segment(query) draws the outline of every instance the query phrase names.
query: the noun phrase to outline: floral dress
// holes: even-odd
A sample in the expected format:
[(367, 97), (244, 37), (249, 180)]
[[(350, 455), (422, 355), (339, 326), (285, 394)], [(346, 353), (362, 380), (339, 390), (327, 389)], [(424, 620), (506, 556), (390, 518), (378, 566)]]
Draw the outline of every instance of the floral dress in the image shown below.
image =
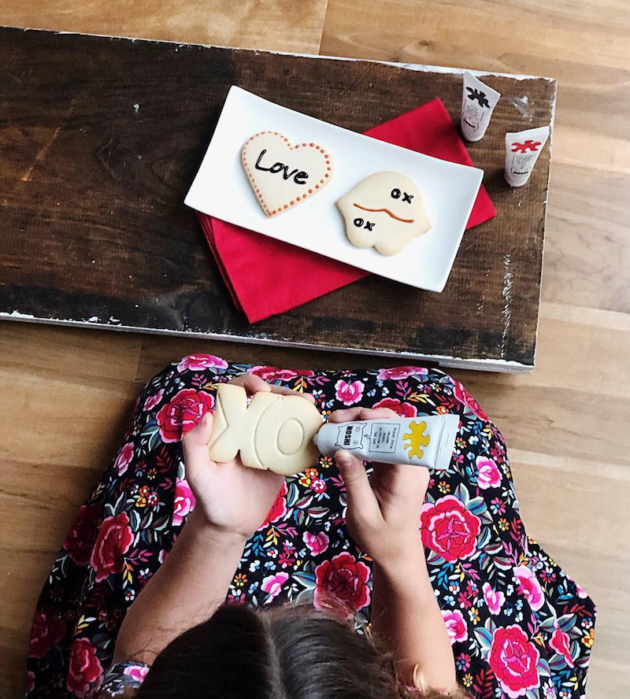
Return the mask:
[[(595, 607), (588, 595), (525, 533), (502, 435), (460, 383), (436, 369), (407, 366), (391, 369), (332, 372), (297, 371), (230, 363), (211, 355), (190, 355), (153, 377), (138, 399), (124, 443), (110, 467), (79, 512), (42, 591), (33, 623), (28, 674), (28, 697), (86, 697), (102, 684), (110, 666), (118, 630), (128, 608), (162, 563), (195, 504), (182, 462), (181, 435), (214, 407), (216, 386), (248, 371), (267, 381), (312, 394), (324, 420), (335, 410), (352, 406), (387, 407), (404, 416), (455, 413), (461, 421), (449, 470), (432, 475), (419, 522), (430, 576), (450, 637), (460, 683), (476, 697), (575, 698), (583, 696), (594, 633)], [(316, 605), (335, 596), (356, 612), (357, 623), (369, 623), (372, 560), (350, 540), (344, 521), (346, 499), (344, 484), (331, 458), (321, 457), (316, 465), (286, 480), (263, 526), (249, 539), (227, 598), (259, 607), (307, 598)], [(123, 695), (123, 685), (138, 686), (147, 669), (127, 665), (115, 668), (107, 682)]]

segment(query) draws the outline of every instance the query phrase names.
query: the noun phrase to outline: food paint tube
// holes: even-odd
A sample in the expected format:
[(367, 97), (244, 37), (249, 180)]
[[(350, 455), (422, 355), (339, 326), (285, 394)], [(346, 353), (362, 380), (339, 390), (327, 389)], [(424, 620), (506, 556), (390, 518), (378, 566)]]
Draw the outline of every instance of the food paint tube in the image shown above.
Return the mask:
[(459, 415), (439, 415), (408, 418), (397, 418), (325, 424), (314, 437), (314, 442), (323, 456), (333, 456), (340, 449), (348, 450), (361, 459), (387, 463), (423, 466), (435, 470), (446, 470), (450, 463), (459, 426)]
[(506, 140), (505, 178), (510, 186), (517, 187), (525, 185), (529, 179), (538, 158), (549, 136), (550, 130), (549, 126), (547, 126), (514, 133), (506, 133)]
[(463, 76), (463, 90), (461, 120), (461, 130), (466, 140), (473, 142), (481, 140), (486, 132), (494, 109), (501, 96), (499, 92), (486, 85), (473, 75), (466, 71)]

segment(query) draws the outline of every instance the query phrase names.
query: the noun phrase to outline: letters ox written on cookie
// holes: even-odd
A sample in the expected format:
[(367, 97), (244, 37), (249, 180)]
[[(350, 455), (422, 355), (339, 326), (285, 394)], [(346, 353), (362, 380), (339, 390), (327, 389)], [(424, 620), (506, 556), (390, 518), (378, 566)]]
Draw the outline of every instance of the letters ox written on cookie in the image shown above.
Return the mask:
[(298, 396), (285, 396), (274, 393), (256, 393), (248, 405), (246, 390), (239, 386), (226, 384), (218, 386), (212, 433), (209, 444), (209, 454), (211, 459), (218, 462), (232, 461), (239, 454), (244, 465), (252, 468), (267, 469), (285, 475), (299, 473), (317, 461), (318, 451), (313, 442), (313, 438), (322, 425), (322, 419), (317, 409), (313, 404)]
[(350, 242), (360, 248), (374, 247), (376, 251), (384, 255), (393, 255), (398, 253), (413, 239), (427, 232), (432, 227), (424, 211), (421, 194), (415, 184), (406, 176), (392, 172), (377, 172), (367, 177), (349, 192), (337, 201), (337, 205), (343, 216), (346, 223), (346, 232)]

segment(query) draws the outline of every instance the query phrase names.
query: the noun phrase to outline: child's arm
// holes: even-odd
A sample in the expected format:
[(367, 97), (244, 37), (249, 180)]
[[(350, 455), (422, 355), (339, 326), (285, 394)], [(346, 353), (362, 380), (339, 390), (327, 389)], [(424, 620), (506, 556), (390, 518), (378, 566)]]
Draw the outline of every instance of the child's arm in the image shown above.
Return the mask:
[(238, 566), (244, 548), (245, 538), (240, 535), (217, 531), (205, 522), (202, 513), (195, 511), (191, 515), (175, 545), (158, 571), (131, 606), (123, 622), (116, 644), (114, 661), (119, 662), (131, 660), (151, 665), (156, 656), (172, 641), (185, 631), (210, 617), (225, 600), (230, 583)]
[(385, 564), (374, 563), (372, 620), (374, 633), (384, 641), (396, 658), (400, 675), (406, 683), (421, 682), (427, 686), (419, 689), (431, 688), (444, 691), (454, 691), (457, 686), (453, 653), (441, 612), (434, 595), (428, 576), (423, 552), (419, 547), (418, 552), (410, 553), (405, 561), (391, 561)]
[[(347, 451), (339, 451), (336, 459), (346, 485), (348, 500), (347, 523), (351, 536), (374, 560), (372, 622), (373, 631), (394, 655), (402, 680), (412, 685), (415, 668), (428, 687), (445, 691), (453, 691), (457, 688), (454, 660), (446, 628), (429, 579), (419, 529), (420, 515), (430, 475), (426, 469), (414, 466), (375, 464), (371, 482), (368, 478), (363, 464)], [(351, 409), (337, 412), (331, 416), (331, 421), (363, 420), (397, 416), (390, 410)]]
[[(115, 648), (115, 662), (134, 660), (150, 665), (158, 653), (183, 632), (210, 617), (225, 600), (231, 581), (240, 561), (246, 539), (258, 529), (271, 508), (283, 481), (282, 476), (272, 472), (243, 467), (239, 460), (218, 464), (209, 460), (207, 447), (212, 429), (212, 416), (207, 414), (198, 426), (184, 435), (183, 446), (186, 477), (196, 498), (196, 505), (173, 548), (160, 568), (132, 605), (123, 622)], [(234, 382), (245, 387), (248, 392), (273, 390), (258, 377), (249, 376)], [(288, 393), (285, 388), (277, 392)]]

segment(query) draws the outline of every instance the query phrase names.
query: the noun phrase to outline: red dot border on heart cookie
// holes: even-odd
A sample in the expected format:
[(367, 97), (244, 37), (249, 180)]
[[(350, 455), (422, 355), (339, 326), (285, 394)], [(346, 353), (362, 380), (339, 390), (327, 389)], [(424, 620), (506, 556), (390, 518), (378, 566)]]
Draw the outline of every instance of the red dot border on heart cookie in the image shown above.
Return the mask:
[[(289, 209), (313, 195), (328, 182), (332, 171), (332, 162), (328, 153), (320, 146), (314, 143), (308, 143), (306, 142), (292, 146), (288, 138), (276, 131), (267, 130), (255, 134), (247, 139), (242, 149), (242, 161), (250, 182), (265, 213), (268, 217), (272, 217)], [(278, 209), (269, 210), (261, 194), (252, 177), (250, 169), (246, 159), (246, 149), (249, 143), (258, 137), (266, 134), (272, 134), (280, 137), (285, 141), (291, 150), (296, 150), (302, 147), (314, 148), (322, 153), (326, 160), (327, 171), (322, 179), (316, 184), (310, 188), (306, 194), (297, 197), (289, 203)]]

